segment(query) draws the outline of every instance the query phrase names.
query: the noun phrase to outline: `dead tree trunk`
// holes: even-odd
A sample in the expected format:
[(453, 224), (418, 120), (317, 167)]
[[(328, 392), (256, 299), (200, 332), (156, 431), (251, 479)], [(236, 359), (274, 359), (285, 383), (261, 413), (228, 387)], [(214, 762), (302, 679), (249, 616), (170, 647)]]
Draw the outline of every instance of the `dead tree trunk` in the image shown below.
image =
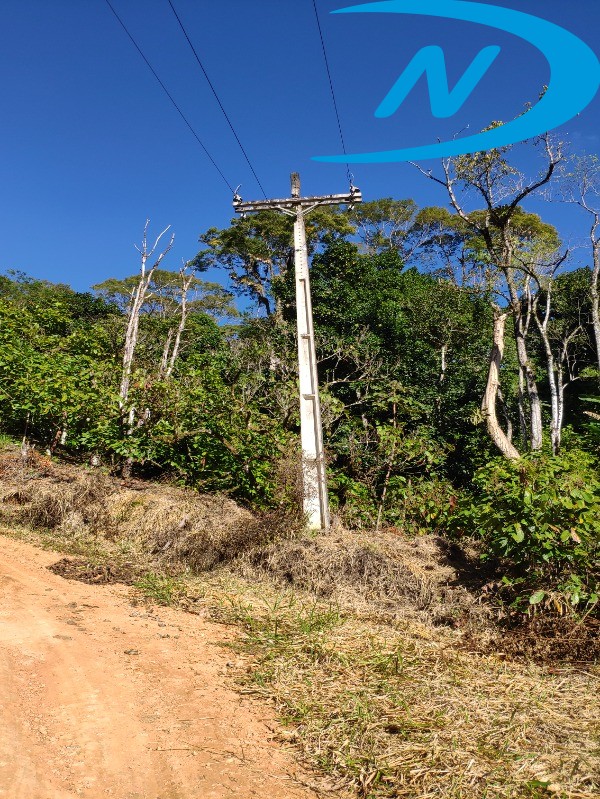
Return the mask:
[(172, 247), (174, 239), (174, 234), (165, 250), (159, 254), (152, 266), (148, 269), (148, 261), (154, 254), (162, 236), (169, 230), (169, 226), (159, 234), (152, 248), (148, 251), (147, 236), (149, 220), (146, 220), (141, 247), (137, 248), (141, 256), (141, 266), (140, 279), (133, 292), (129, 309), (123, 356), (122, 376), (119, 395), (121, 411), (128, 413), (128, 422), (129, 432), (132, 428), (134, 420), (134, 408), (127, 409), (127, 403), (129, 395), (132, 366), (139, 333), (139, 323), (140, 313), (145, 300), (149, 285), (155, 270)]
[[(128, 405), (132, 367), (139, 334), (139, 318), (154, 272), (171, 248), (174, 241), (174, 233), (171, 238), (165, 250), (160, 253), (150, 268), (148, 268), (148, 260), (152, 258), (163, 235), (169, 230), (169, 226), (159, 234), (150, 251), (147, 242), (147, 232), (150, 220), (146, 220), (140, 249), (136, 246), (141, 256), (140, 280), (132, 293), (128, 316), (123, 356), (122, 375), (119, 396), (119, 404), (123, 420), (126, 425), (126, 432), (128, 436), (132, 435), (135, 423), (135, 407)], [(123, 477), (128, 477), (134, 460), (128, 456), (122, 470)], [(139, 419), (142, 426), (149, 418), (149, 408)]]
[(188, 309), (187, 302), (187, 295), (193, 280), (193, 275), (185, 275), (185, 269), (182, 269), (180, 273), (182, 282), (181, 289), (180, 321), (176, 332), (173, 347), (165, 374), (166, 379), (170, 378), (179, 352), (181, 342), (181, 338), (186, 326)]
[(441, 386), (445, 382), (447, 366), (448, 343), (442, 344), (440, 357), (441, 361), (440, 366), (440, 371), (439, 382)]
[(181, 279), (179, 314), (179, 322), (176, 330), (174, 327), (169, 328), (163, 349), (161, 360), (158, 373), (160, 378), (167, 380), (171, 377), (181, 344), (181, 338), (185, 329), (188, 316), (188, 293), (194, 281), (193, 275), (185, 275), (185, 267), (178, 272)]
[(600, 228), (600, 214), (596, 213), (591, 233), (591, 237), (593, 253), (593, 264), (590, 285), (590, 294), (592, 323), (595, 341), (599, 374), (600, 372), (600, 319), (599, 296), (600, 268), (600, 240), (599, 236)]
[(161, 360), (159, 367), (159, 377), (163, 377), (166, 373), (168, 365), (172, 339), (173, 338), (174, 330), (173, 328), (169, 328), (163, 349)]

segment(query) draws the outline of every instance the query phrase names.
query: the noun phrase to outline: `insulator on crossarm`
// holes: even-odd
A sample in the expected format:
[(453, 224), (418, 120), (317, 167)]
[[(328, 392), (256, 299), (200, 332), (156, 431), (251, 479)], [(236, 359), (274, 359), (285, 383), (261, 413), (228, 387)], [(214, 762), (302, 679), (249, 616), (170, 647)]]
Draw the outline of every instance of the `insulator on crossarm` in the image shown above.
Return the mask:
[(237, 208), (242, 202), (242, 198), (239, 193), (238, 193), (241, 186), (241, 184), (239, 184), (236, 188), (234, 192), (233, 201), (232, 205), (233, 203), (234, 208)]

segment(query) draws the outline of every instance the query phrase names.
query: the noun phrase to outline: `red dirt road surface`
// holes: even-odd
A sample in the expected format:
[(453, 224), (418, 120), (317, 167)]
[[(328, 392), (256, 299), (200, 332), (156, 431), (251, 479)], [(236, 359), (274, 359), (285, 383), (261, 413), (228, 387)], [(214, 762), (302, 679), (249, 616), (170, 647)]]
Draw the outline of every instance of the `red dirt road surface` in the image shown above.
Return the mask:
[(290, 755), (274, 741), (268, 712), (227, 687), (227, 654), (213, 643), (227, 639), (227, 630), (202, 618), (164, 608), (133, 607), (122, 586), (93, 586), (65, 580), (45, 568), (60, 557), (0, 536), (0, 799), (185, 799), (262, 798), (271, 799), (313, 799), (318, 795), (295, 779), (303, 776)]

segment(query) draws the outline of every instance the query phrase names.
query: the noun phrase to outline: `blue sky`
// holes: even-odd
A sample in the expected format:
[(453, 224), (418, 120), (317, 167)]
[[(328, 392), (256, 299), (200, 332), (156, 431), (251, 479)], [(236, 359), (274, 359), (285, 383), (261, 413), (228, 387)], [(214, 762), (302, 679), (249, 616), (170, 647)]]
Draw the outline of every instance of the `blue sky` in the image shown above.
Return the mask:
[[(3, 7), (3, 45), (1, 49), (0, 185), (2, 238), (0, 270), (14, 269), (84, 290), (108, 277), (134, 273), (139, 265), (133, 243), (138, 242), (147, 216), (155, 232), (171, 223), (177, 239), (166, 266), (174, 269), (196, 253), (198, 235), (209, 227), (227, 225), (232, 216), (230, 193), (126, 36), (104, 0), (5, 0)], [(398, 148), (451, 136), (466, 127), (476, 131), (495, 119), (507, 120), (519, 114), (527, 101), (535, 101), (549, 77), (546, 60), (528, 44), (512, 36), (468, 23), (395, 15), (332, 15), (328, 13), (351, 3), (317, 0), (348, 151)], [(172, 0), (270, 197), (287, 196), (290, 171), (300, 171), (304, 194), (335, 193), (347, 190), (345, 166), (313, 162), (311, 156), (341, 151), (311, 0)], [(166, 0), (111, 0), (117, 10), (232, 185), (241, 184), (245, 200), (262, 197)], [(501, 55), (457, 115), (447, 120), (433, 119), (425, 84), (421, 82), (394, 116), (376, 120), (373, 112), (419, 48), (434, 44), (444, 47), (451, 86), (485, 45), (501, 45)], [(367, 200), (385, 196), (412, 197), (421, 205), (446, 203), (445, 195), (406, 164), (352, 166), (355, 180)], [(594, 35), (600, 28), (600, 4), (594, 0), (497, 0), (496, 4), (544, 17), (568, 29), (594, 47)], [(574, 152), (599, 153), (600, 109), (598, 97), (583, 113), (558, 131)], [(534, 208), (559, 227), (564, 239), (576, 243), (584, 238), (586, 219), (561, 205), (537, 204)], [(520, 163), (533, 174), (540, 165), (525, 148)]]

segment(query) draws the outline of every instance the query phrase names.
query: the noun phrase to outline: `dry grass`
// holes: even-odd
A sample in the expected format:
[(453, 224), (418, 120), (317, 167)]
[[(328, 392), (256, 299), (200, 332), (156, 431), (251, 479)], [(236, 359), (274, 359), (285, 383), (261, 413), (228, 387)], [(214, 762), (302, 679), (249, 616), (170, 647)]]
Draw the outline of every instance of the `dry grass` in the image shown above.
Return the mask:
[(357, 796), (432, 799), (595, 799), (600, 793), (599, 668), (515, 660), (502, 653), (503, 635), (460, 579), (462, 571), (441, 538), (425, 537), (412, 541), (390, 532), (378, 536), (335, 531), (328, 535), (298, 536), (294, 522), (276, 517), (257, 519), (225, 497), (203, 496), (177, 488), (114, 479), (93, 472), (35, 460), (23, 465), (15, 450), (0, 454), (0, 518), (12, 534), (84, 557), (61, 561), (58, 567), (63, 575), (96, 582), (127, 578), (137, 598), (179, 604), (192, 612), (209, 611), (220, 621), (236, 625), (241, 632), (233, 645), (239, 653), (238, 690), (274, 703), (288, 727), (281, 738), (296, 747), (307, 761), (329, 777), (329, 786), (351, 788)]
[(220, 594), (213, 588), (211, 602), (220, 601), (224, 618), (243, 626), (244, 635), (235, 645), (239, 651), (253, 655), (255, 664), (239, 677), (242, 692), (272, 701), (291, 730), (282, 739), (294, 742), (306, 759), (329, 774), (334, 785), (352, 786), (359, 797), (404, 797), (412, 799), (504, 799), (553, 796), (568, 799), (594, 799), (600, 790), (600, 672), (563, 667), (541, 667), (458, 650), (459, 631), (432, 628), (414, 621), (398, 621), (394, 626), (363, 622), (307, 595), (277, 592), (266, 583), (252, 585), (238, 581)]
[[(32, 454), (25, 465), (14, 447), (3, 452), (0, 458), (0, 521), (45, 531), (46, 537), (54, 541), (102, 542), (103, 548), (113, 551), (123, 548), (143, 555), (148, 565), (174, 571), (205, 571), (231, 559), (247, 548), (271, 540), (282, 531), (272, 517), (257, 518), (225, 496), (198, 494), (192, 491), (138, 481), (123, 481), (98, 472), (53, 464), (49, 459)], [(76, 551), (86, 554), (80, 545)]]
[(20, 515), (22, 520), (33, 527), (55, 529), (60, 527), (74, 529), (85, 526), (93, 533), (99, 532), (105, 535), (111, 531), (112, 520), (106, 509), (105, 500), (111, 490), (110, 480), (101, 475), (84, 475), (77, 479), (66, 482), (56, 482), (42, 486), (37, 486), (28, 504), (23, 503), (23, 511)]
[(238, 558), (235, 565), (236, 571), (249, 579), (268, 576), (283, 586), (298, 588), (334, 602), (359, 616), (384, 620), (410, 616), (416, 619), (424, 619), (431, 623), (453, 627), (463, 625), (486, 627), (489, 614), (463, 586), (457, 585), (457, 573), (450, 561), (444, 541), (435, 535), (409, 539), (397, 534), (383, 532), (376, 535), (334, 529), (331, 533), (280, 540), (273, 544), (249, 549)]
[(164, 564), (177, 569), (182, 567), (197, 571), (206, 570), (227, 559), (230, 550), (250, 544), (253, 516), (225, 496), (201, 496), (191, 491), (166, 487), (149, 486), (142, 490), (122, 489), (108, 499), (109, 513), (115, 524), (115, 535), (134, 541)]

